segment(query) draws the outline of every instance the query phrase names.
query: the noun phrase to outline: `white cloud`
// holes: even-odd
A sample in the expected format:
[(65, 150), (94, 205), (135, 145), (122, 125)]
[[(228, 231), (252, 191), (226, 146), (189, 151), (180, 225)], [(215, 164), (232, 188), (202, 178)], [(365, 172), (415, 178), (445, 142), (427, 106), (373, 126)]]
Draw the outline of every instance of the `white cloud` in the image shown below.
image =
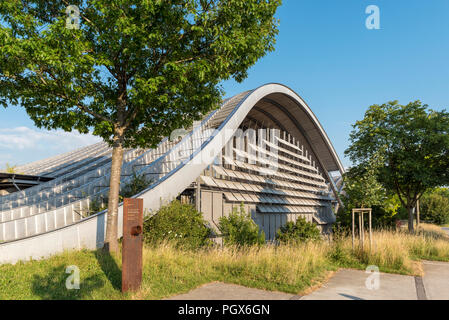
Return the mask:
[(101, 141), (101, 139), (90, 134), (81, 134), (77, 132), (67, 132), (60, 130), (48, 131), (32, 128), (22, 126), (13, 128), (0, 128), (0, 164), (11, 161), (15, 163), (26, 163), (69, 151)]
[(0, 171), (5, 168), (7, 163), (10, 163), (13, 159), (13, 155), (11, 154), (0, 153)]

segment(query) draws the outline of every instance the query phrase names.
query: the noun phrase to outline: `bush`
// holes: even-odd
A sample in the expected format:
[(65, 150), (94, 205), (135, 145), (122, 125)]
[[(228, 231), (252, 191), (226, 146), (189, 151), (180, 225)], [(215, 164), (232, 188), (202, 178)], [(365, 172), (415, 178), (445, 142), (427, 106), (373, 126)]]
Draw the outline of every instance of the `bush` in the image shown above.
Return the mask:
[(449, 199), (442, 194), (434, 193), (423, 195), (420, 201), (420, 219), (426, 222), (441, 225), (449, 223)]
[[(150, 186), (153, 180), (147, 178), (144, 174), (140, 175), (134, 172), (133, 172), (131, 180), (125, 185), (121, 188), (119, 196), (119, 202), (123, 202), (124, 198), (129, 198), (136, 195)], [(90, 216), (107, 209), (108, 205), (108, 196), (104, 195), (101, 195), (91, 199), (90, 204), (88, 209), (83, 210), (84, 217)], [(83, 198), (89, 196), (83, 192), (82, 194)]]
[(178, 201), (174, 201), (170, 204), (163, 207), (154, 215), (144, 222), (144, 240), (146, 244), (154, 245), (166, 241), (172, 243), (177, 247), (182, 247), (188, 249), (193, 249), (210, 245), (213, 242), (209, 239), (211, 235), (211, 230), (206, 226), (206, 222), (203, 218), (202, 213), (196, 211), (192, 205), (188, 204), (182, 204)]
[(100, 196), (100, 197), (95, 198), (90, 201), (89, 207), (86, 211), (85, 209), (85, 217), (93, 215), (107, 209), (108, 204), (108, 200), (107, 196), (105, 200), (105, 198)]
[(240, 210), (234, 209), (229, 216), (220, 218), (218, 227), (223, 236), (224, 243), (225, 245), (246, 246), (260, 245), (265, 243), (265, 235), (263, 231), (260, 231), (258, 226), (252, 219), (249, 214), (246, 213), (242, 203)]
[(129, 198), (136, 195), (146, 189), (151, 185), (152, 181), (153, 180), (146, 178), (145, 174), (139, 175), (137, 173), (133, 172), (131, 180), (127, 184), (122, 187), (120, 192), (119, 199), (121, 202), (125, 198)]
[(316, 225), (310, 222), (307, 222), (305, 218), (299, 217), (298, 218), (295, 223), (290, 221), (288, 222), (278, 230), (276, 238), (279, 242), (284, 243), (304, 242), (312, 240), (317, 240), (321, 239), (321, 235), (319, 230)]

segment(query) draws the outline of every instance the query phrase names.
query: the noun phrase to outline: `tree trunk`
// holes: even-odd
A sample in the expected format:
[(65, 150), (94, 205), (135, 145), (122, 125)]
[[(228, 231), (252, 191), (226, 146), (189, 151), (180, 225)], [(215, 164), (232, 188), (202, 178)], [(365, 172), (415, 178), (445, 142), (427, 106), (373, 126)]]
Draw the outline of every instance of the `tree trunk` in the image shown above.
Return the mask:
[(409, 205), (407, 206), (408, 216), (408, 229), (410, 233), (413, 233), (414, 231), (414, 210), (413, 206)]
[(108, 201), (108, 210), (107, 217), (106, 236), (104, 249), (110, 253), (118, 254), (119, 250), (118, 243), (118, 209), (120, 184), (123, 156), (123, 146), (120, 138), (114, 138), (111, 169), (110, 180), (110, 185)]
[(416, 207), (416, 215), (417, 227), (419, 227), (420, 221), (420, 205), (419, 200), (417, 200)]

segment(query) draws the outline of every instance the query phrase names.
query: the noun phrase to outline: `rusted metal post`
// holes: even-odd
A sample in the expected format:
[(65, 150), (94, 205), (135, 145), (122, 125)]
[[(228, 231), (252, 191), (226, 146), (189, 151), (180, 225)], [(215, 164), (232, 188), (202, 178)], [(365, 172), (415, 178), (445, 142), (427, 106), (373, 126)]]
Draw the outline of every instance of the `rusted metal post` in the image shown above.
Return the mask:
[(123, 225), (123, 236), (122, 259), (122, 292), (135, 291), (140, 288), (142, 280), (142, 262), (143, 240), (143, 199), (134, 199), (124, 198)]

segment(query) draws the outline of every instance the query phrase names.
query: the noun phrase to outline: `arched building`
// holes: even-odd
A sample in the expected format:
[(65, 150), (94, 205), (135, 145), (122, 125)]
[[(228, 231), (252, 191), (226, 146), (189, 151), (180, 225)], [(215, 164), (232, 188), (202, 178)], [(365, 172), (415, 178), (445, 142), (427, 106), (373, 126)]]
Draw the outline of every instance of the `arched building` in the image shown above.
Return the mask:
[[(210, 113), (190, 130), (177, 132), (163, 140), (157, 148), (149, 150), (127, 150), (124, 157), (122, 180), (123, 187), (135, 172), (151, 179), (151, 185), (135, 197), (143, 198), (147, 212), (154, 212), (163, 204), (177, 198), (195, 203), (213, 228), (218, 224), (218, 219), (242, 204), (265, 233), (267, 240), (273, 240), (280, 226), (301, 216), (318, 225), (325, 234), (335, 220), (334, 209), (340, 203), (333, 173), (343, 174), (344, 169), (327, 135), (309, 106), (292, 90), (280, 84), (267, 84), (256, 89), (242, 93), (224, 101), (220, 108)], [(51, 180), (21, 191), (0, 197), (0, 242), (0, 262), (13, 262), (31, 257), (37, 258), (72, 248), (97, 248), (103, 245), (107, 210), (97, 213), (98, 202), (107, 197), (111, 151), (106, 144), (102, 143), (70, 153), (20, 167), (19, 171), (27, 175), (44, 176)], [(122, 205), (119, 211), (119, 233), (121, 233)]]

